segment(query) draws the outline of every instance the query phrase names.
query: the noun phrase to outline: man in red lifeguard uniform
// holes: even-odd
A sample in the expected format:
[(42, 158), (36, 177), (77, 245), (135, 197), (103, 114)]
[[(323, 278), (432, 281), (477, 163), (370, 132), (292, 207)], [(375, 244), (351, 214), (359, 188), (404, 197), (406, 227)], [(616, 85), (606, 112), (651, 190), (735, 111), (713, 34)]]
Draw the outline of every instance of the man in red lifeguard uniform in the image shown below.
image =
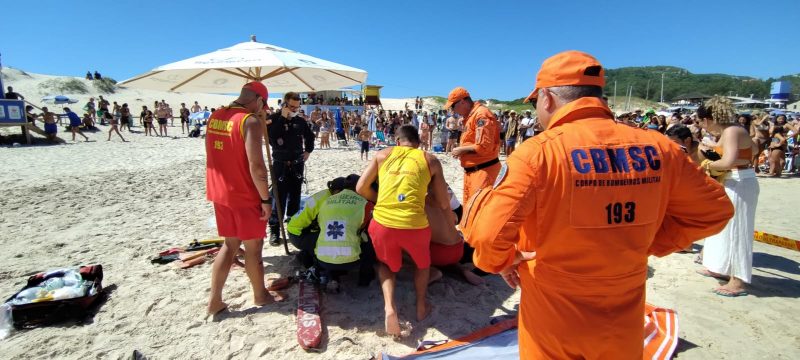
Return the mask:
[(208, 306), (208, 314), (215, 314), (226, 309), (227, 305), (222, 300), (222, 289), (240, 245), (245, 244), (245, 269), (254, 291), (254, 303), (260, 307), (276, 300), (265, 288), (262, 258), (263, 239), (266, 233), (266, 223), (271, 213), (271, 200), (268, 188), (268, 175), (262, 152), (262, 142), (264, 135), (264, 128), (259, 118), (265, 118), (264, 110), (268, 94), (266, 87), (261, 82), (252, 82), (244, 85), (237, 100), (213, 113), (208, 122), (206, 141), (207, 165), (206, 177), (207, 185), (207, 199), (213, 202), (219, 236), (224, 237), (225, 241), (212, 268), (210, 300)]

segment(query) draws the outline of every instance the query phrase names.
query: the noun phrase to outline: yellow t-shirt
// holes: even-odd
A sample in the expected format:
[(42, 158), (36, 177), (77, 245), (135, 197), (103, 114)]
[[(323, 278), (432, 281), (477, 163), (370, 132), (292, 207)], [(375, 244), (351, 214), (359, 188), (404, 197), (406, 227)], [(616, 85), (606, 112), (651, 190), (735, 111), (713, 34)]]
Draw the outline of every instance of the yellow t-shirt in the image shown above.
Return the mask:
[(431, 177), (424, 151), (406, 146), (395, 146), (390, 154), (380, 167), (378, 175), (379, 181), (378, 199), (374, 209), (373, 216), (376, 221), (386, 227), (400, 229), (422, 229), (429, 226), (424, 208), (426, 196)]

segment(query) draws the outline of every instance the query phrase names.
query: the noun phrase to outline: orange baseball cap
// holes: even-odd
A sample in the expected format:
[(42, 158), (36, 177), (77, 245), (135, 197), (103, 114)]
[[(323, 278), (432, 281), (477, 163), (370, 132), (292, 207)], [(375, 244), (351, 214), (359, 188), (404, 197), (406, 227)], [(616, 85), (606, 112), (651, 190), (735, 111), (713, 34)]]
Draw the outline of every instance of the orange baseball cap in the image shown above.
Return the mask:
[(455, 103), (467, 97), (471, 97), (469, 93), (465, 88), (461, 87), (455, 87), (449, 94), (447, 100), (445, 104), (444, 109), (449, 109)]
[(266, 101), (268, 98), (268, 91), (266, 87), (263, 83), (259, 82), (251, 82), (244, 85), (242, 89), (247, 89), (252, 91), (259, 95), (260, 96)]
[(604, 70), (599, 61), (591, 55), (580, 51), (572, 50), (559, 53), (547, 59), (543, 62), (536, 79), (536, 87), (523, 102), (535, 101), (539, 89), (548, 87), (574, 85), (590, 85), (603, 87), (605, 85)]

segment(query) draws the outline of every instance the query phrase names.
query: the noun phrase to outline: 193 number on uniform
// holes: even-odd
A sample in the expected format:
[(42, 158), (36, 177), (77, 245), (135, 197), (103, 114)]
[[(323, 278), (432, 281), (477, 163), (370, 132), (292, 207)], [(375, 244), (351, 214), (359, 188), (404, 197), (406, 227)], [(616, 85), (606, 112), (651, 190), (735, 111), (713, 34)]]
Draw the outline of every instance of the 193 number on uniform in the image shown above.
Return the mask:
[(635, 210), (636, 204), (633, 202), (627, 202), (623, 204), (621, 203), (610, 203), (605, 207), (607, 215), (607, 224), (619, 224), (623, 222), (628, 223), (634, 222), (635, 218)]

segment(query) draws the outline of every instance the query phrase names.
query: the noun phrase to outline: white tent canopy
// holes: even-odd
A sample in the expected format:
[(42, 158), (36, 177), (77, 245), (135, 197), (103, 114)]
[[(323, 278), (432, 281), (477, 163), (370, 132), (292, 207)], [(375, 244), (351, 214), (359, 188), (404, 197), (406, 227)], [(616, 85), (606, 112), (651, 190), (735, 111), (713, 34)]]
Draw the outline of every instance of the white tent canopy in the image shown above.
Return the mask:
[(250, 81), (260, 81), (266, 85), (270, 92), (283, 93), (291, 91), (300, 92), (311, 92), (336, 89), (365, 83), (368, 73), (363, 70), (321, 59), (272, 45), (256, 42), (253, 36), (250, 42), (242, 43), (206, 54), (158, 67), (145, 74), (123, 81), (120, 85), (156, 90), (182, 92), (223, 93), (239, 93), (242, 85)]

